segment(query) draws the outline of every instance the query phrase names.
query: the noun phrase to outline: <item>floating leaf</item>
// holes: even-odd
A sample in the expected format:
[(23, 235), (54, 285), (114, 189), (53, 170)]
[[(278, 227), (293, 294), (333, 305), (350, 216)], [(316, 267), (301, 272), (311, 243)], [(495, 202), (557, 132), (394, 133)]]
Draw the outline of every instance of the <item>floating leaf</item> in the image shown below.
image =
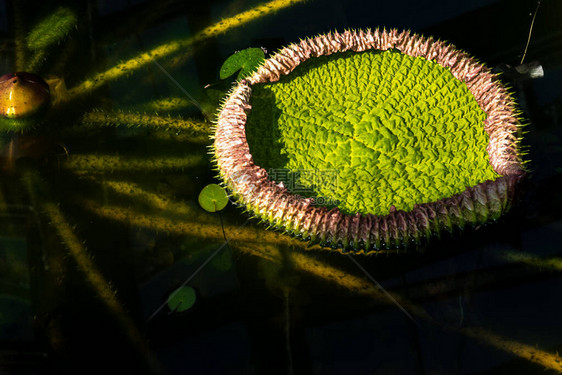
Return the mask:
[(526, 173), (519, 146), (522, 126), (512, 98), (486, 67), (451, 46), (409, 32), (349, 30), (344, 33), (332, 33), (303, 40), (276, 53), (248, 80), (240, 80), (222, 107), (215, 130), (214, 153), (219, 173), (235, 198), (257, 217), (275, 227), (305, 239), (337, 247), (367, 252), (408, 246), (443, 230), (483, 223), (497, 218), (509, 208), (517, 185)]
[(499, 177), (490, 164), (486, 148), (488, 141), (483, 122), (486, 116), (464, 83), (456, 79), (449, 70), (434, 62), (390, 50), (386, 51), (348, 52), (319, 57), (302, 63), (288, 76), (282, 76), (280, 81), (253, 86), (251, 109), (246, 127), (247, 140), (256, 164), (268, 170), (301, 171), (298, 180), (285, 186), (296, 194), (310, 193), (319, 197), (330, 197), (344, 213), (387, 215), (392, 205), (398, 210), (411, 211), (416, 203), (432, 202), (463, 192), (467, 187)]
[(173, 312), (182, 312), (187, 310), (191, 308), (195, 304), (196, 298), (196, 292), (192, 287), (188, 286), (182, 286), (171, 293), (169, 297), (167, 302), (169, 309)]
[(237, 76), (237, 79), (247, 76), (255, 71), (260, 64), (264, 61), (265, 55), (261, 48), (248, 48), (237, 52), (230, 56), (223, 64), (220, 70), (220, 79), (224, 79), (229, 77), (240, 70)]
[(215, 212), (220, 211), (225, 208), (228, 202), (228, 197), (225, 190), (220, 186), (216, 184), (209, 184), (202, 189), (199, 195), (198, 201), (202, 208), (209, 212)]

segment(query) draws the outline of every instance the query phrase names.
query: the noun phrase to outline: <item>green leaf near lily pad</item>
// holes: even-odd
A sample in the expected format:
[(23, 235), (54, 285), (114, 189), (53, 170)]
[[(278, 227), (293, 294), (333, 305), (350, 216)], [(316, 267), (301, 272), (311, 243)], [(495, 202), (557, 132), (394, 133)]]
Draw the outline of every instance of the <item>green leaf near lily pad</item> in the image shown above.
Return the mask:
[(258, 67), (264, 61), (265, 57), (263, 50), (259, 48), (248, 48), (237, 52), (230, 56), (223, 64), (220, 70), (220, 79), (225, 79), (240, 71), (237, 76), (237, 80), (249, 75), (255, 71)]
[(188, 286), (182, 286), (170, 294), (167, 301), (168, 306), (171, 312), (181, 312), (186, 311), (191, 308), (195, 304), (196, 300), (196, 292), (192, 287)]
[(202, 208), (209, 212), (216, 212), (220, 211), (225, 208), (228, 202), (228, 197), (226, 191), (220, 186), (216, 184), (209, 184), (202, 189), (199, 195), (198, 201)]

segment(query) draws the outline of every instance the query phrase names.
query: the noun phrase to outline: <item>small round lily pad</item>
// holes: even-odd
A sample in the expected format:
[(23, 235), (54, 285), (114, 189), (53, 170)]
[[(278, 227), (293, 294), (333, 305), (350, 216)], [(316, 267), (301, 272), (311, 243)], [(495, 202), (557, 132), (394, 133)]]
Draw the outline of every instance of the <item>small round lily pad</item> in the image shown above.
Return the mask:
[(198, 199), (200, 206), (204, 209), (209, 212), (215, 212), (220, 211), (225, 208), (228, 202), (228, 197), (226, 191), (220, 186), (216, 184), (209, 184), (202, 189), (199, 195)]
[(182, 312), (187, 310), (191, 308), (195, 304), (196, 298), (196, 292), (192, 287), (188, 286), (182, 286), (171, 293), (169, 297), (167, 302), (169, 309), (173, 312)]
[(229, 77), (238, 71), (237, 80), (244, 77), (254, 72), (257, 68), (264, 60), (265, 56), (263, 50), (259, 48), (248, 48), (243, 50), (242, 50), (235, 53), (225, 60), (220, 70), (220, 79), (224, 79)]

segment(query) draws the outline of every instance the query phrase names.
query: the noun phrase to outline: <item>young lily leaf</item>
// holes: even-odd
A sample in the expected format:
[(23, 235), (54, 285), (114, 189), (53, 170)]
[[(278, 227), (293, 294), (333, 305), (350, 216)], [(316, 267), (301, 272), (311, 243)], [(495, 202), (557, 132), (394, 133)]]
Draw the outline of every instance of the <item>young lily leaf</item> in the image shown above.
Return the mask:
[(220, 186), (216, 184), (209, 184), (202, 189), (199, 195), (198, 199), (200, 206), (204, 209), (209, 212), (216, 212), (220, 211), (225, 208), (228, 202), (228, 197), (225, 190)]
[(230, 56), (223, 64), (220, 70), (220, 79), (225, 79), (231, 76), (238, 71), (237, 80), (244, 77), (254, 72), (257, 68), (264, 60), (265, 56), (263, 50), (259, 48), (248, 48), (237, 52)]
[(187, 310), (191, 308), (195, 304), (196, 298), (196, 292), (192, 287), (188, 286), (182, 286), (171, 293), (168, 299), (167, 303), (170, 311), (175, 312), (182, 312)]

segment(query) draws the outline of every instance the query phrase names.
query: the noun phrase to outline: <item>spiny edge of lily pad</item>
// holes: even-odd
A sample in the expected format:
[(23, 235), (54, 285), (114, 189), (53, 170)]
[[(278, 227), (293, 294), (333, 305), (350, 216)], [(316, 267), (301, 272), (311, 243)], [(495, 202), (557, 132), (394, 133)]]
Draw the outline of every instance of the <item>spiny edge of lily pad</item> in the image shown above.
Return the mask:
[[(366, 254), (396, 247), (406, 247), (437, 235), (444, 230), (451, 232), (454, 227), (462, 228), (481, 224), (497, 219), (511, 207), (516, 188), (527, 172), (522, 156), (521, 145), (523, 124), (520, 113), (510, 93), (489, 69), (467, 54), (444, 42), (405, 31), (370, 30), (347, 30), (343, 33), (333, 32), (291, 44), (267, 59), (253, 75), (236, 83), (223, 102), (213, 128), (213, 144), (209, 147), (222, 185), (230, 191), (230, 196), (236, 199), (255, 217), (272, 227), (311, 242), (329, 246), (343, 252), (350, 250)], [(302, 197), (291, 193), (282, 185), (269, 180), (265, 170), (254, 164), (245, 136), (245, 127), (252, 84), (276, 81), (283, 75), (287, 75), (302, 62), (310, 58), (348, 51), (362, 52), (369, 49), (383, 50), (394, 49), (414, 57), (419, 56), (448, 68), (454, 77), (465, 83), (480, 107), (488, 115), (483, 126), (490, 139), (487, 149), (492, 167), (501, 177), (468, 188), (462, 193), (431, 203), (416, 204), (413, 210), (406, 212), (392, 208), (387, 216), (342, 214), (337, 207), (329, 210), (325, 207), (315, 206), (314, 199)]]

